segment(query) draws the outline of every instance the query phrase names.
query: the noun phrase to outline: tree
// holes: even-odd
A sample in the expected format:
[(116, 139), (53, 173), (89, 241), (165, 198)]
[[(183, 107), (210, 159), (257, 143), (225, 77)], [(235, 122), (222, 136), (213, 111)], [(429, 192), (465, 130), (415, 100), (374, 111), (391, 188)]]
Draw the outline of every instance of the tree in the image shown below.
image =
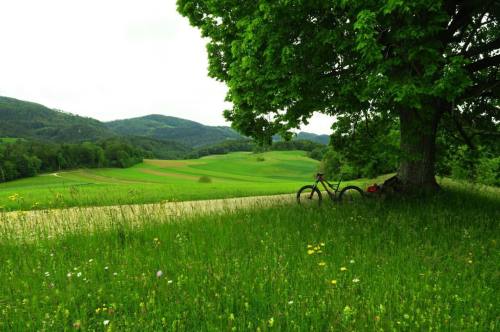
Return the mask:
[(400, 159), (398, 175), (405, 189), (435, 189), (436, 133), (444, 121), (451, 122), (464, 139), (470, 143), (470, 136), (484, 133), (498, 135), (499, 129), (500, 55), (498, 51), (500, 45), (499, 26), (500, 3), (496, 1), (416, 0), (375, 1), (371, 0), (303, 1), (281, 0), (177, 0), (178, 11), (189, 19), (191, 24), (200, 28), (203, 36), (208, 38), (209, 75), (227, 84), (229, 88), (227, 99), (233, 103), (233, 109), (225, 111), (225, 116), (242, 133), (268, 143), (275, 132), (289, 138), (289, 129), (298, 127), (317, 112), (333, 115), (350, 123), (345, 133), (352, 133), (360, 121), (376, 116), (399, 119), (400, 132)]

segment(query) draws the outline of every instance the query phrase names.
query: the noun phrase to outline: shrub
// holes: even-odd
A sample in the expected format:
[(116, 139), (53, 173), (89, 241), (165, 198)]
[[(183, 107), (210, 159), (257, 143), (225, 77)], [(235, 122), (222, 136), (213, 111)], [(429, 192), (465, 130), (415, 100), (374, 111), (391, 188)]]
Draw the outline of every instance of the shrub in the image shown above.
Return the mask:
[(211, 183), (212, 181), (212, 179), (208, 176), (201, 176), (198, 181), (200, 183)]
[(500, 156), (495, 158), (481, 158), (478, 162), (476, 168), (476, 181), (484, 184), (489, 185), (500, 186)]
[(319, 147), (315, 148), (311, 151), (308, 154), (309, 157), (313, 159), (321, 161), (322, 160), (327, 149), (327, 147)]

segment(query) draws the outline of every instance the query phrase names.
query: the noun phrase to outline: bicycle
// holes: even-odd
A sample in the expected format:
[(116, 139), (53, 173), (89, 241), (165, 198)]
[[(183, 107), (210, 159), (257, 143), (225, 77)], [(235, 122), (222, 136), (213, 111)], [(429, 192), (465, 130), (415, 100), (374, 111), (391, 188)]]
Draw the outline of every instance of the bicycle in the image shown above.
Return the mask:
[(342, 176), (336, 184), (332, 184), (325, 179), (323, 173), (317, 173), (315, 183), (312, 185), (306, 185), (299, 189), (296, 196), (298, 204), (305, 205), (311, 205), (315, 204), (320, 205), (322, 202), (322, 195), (318, 185), (320, 183), (322, 184), (325, 190), (332, 201), (336, 201), (349, 203), (359, 201), (364, 198), (364, 193), (362, 189), (356, 186), (351, 185), (343, 188), (337, 198), (337, 194), (339, 190), (342, 180)]

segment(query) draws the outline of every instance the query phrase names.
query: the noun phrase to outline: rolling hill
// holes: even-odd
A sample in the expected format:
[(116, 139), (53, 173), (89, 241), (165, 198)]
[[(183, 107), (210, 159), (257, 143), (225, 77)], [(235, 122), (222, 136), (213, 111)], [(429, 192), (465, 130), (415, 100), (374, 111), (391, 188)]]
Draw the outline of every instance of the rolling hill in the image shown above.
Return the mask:
[[(105, 122), (52, 109), (36, 103), (0, 96), (0, 137), (9, 138), (22, 138), (57, 143), (75, 143), (87, 141), (96, 141), (119, 137), (147, 151), (151, 157), (158, 158), (173, 159), (182, 158), (191, 152), (203, 147), (212, 146), (238, 140), (247, 139), (228, 126), (207, 126), (194, 121), (174, 117), (155, 114), (141, 117)], [(318, 135), (310, 133), (300, 132), (295, 139), (311, 141), (327, 145), (329, 139), (328, 135)], [(281, 140), (277, 136), (276, 141)]]
[(206, 126), (196, 122), (162, 115), (150, 115), (138, 118), (120, 120), (104, 123), (91, 118), (83, 117), (48, 108), (40, 104), (0, 96), (0, 137), (12, 137), (34, 139), (59, 143), (70, 143), (86, 141), (94, 141), (118, 136), (135, 137), (140, 137), (143, 146), (147, 139), (151, 139), (148, 144), (160, 145), (163, 141), (169, 146), (184, 151), (190, 148), (214, 144), (230, 139), (239, 139), (243, 137), (228, 127), (216, 127)]
[(116, 135), (98, 120), (83, 117), (51, 109), (39, 104), (0, 96), (0, 137), (11, 137), (32, 139), (62, 143), (63, 142), (79, 142), (88, 140), (92, 141), (111, 137)]
[(196, 122), (179, 118), (154, 114), (136, 118), (122, 120), (118, 120), (106, 123), (107, 127), (111, 130), (122, 135), (131, 135), (142, 136), (156, 139), (174, 141), (195, 148), (207, 145), (215, 144), (227, 140), (244, 138), (230, 127), (216, 126), (206, 126)]

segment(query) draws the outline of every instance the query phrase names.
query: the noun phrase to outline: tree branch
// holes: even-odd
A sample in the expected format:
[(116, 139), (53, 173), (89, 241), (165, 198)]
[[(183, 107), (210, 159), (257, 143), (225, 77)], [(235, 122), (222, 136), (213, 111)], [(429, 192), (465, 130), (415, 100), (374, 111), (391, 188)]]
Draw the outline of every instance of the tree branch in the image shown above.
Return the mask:
[(473, 15), (473, 11), (469, 4), (467, 5), (463, 3), (461, 5), (457, 4), (459, 5), (459, 9), (452, 19), (446, 30), (444, 31), (442, 39), (447, 42), (451, 41), (456, 31), (457, 31), (461, 28), (466, 27), (472, 20)]
[(471, 137), (478, 136), (499, 136), (500, 138), (500, 132), (496, 131), (497, 132), (492, 131), (482, 130), (476, 130), (472, 135)]
[[(485, 1), (479, 1), (475, 3), (472, 1), (464, 1), (460, 3), (458, 2), (454, 5), (459, 7), (459, 9), (455, 16), (452, 19), (448, 27), (443, 33), (441, 40), (446, 43), (451, 42), (458, 42), (462, 41), (466, 29), (473, 21), (474, 15), (479, 14), (483, 9), (483, 13), (477, 18), (477, 23), (473, 29), (471, 34), (474, 35), (475, 31), (482, 25), (482, 20), (484, 16), (490, 9), (491, 5), (496, 0), (491, 0), (487, 2)], [(455, 36), (455, 33), (462, 28), (462, 32), (457, 36)], [(469, 43), (465, 43), (465, 47), (467, 47)]]
[(481, 82), (475, 85), (468, 88), (464, 91), (463, 97), (466, 98), (476, 97), (481, 95), (486, 91), (490, 90), (494, 92), (498, 92), (497, 91), (500, 87), (500, 80), (494, 80)]
[(458, 131), (464, 140), (468, 147), (475, 151), (476, 148), (471, 139), (467, 134), (464, 129), (459, 120), (457, 115), (455, 114), (453, 106), (450, 110), (450, 113), (453, 120), (456, 126)]
[(500, 63), (500, 54), (498, 54), (492, 57), (487, 57), (467, 65), (466, 68), (469, 72), (475, 72), (480, 70), (486, 68), (493, 66), (498, 66)]
[(473, 56), (492, 51), (496, 49), (500, 48), (500, 37), (499, 37), (494, 40), (486, 44), (481, 45), (477, 47), (472, 48), (460, 54), (468, 57)]

